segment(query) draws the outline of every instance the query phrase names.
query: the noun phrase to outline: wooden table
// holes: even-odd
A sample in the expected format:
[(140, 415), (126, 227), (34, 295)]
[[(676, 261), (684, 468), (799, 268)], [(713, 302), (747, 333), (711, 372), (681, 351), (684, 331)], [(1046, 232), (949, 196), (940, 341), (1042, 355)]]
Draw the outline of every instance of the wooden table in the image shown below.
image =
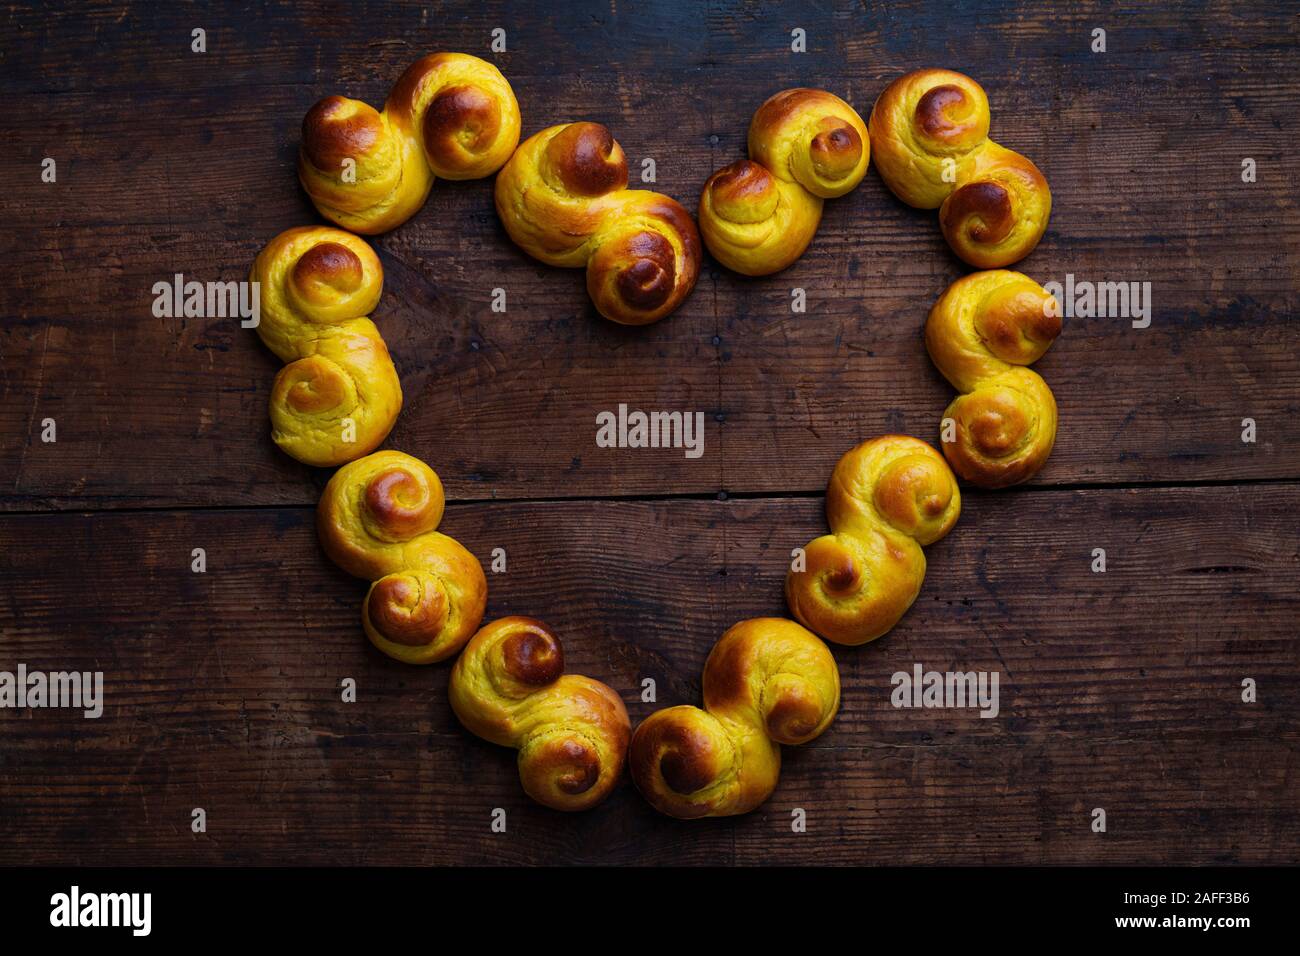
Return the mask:
[[(8, 6), (0, 76), (10, 119), (0, 209), (8, 265), (0, 293), (0, 666), (104, 671), (105, 714), (0, 709), (0, 864), (706, 863), (1294, 863), (1300, 828), (1296, 756), (1300, 710), (1300, 302), (1296, 143), (1298, 17), (1289, 3), (1003, 5), (927, 4), (568, 3), (528, 15), (491, 0), (464, 4), (288, 5), (200, 12), (177, 5)], [(526, 132), (579, 117), (608, 124), (633, 161), (656, 160), (658, 187), (693, 208), (708, 173), (743, 154), (749, 115), (768, 94), (791, 85), (825, 86), (866, 112), (889, 79), (918, 66), (949, 66), (977, 77), (991, 96), (994, 138), (1031, 156), (1051, 181), (1055, 206), (1046, 239), (1019, 267), (1038, 280), (1150, 281), (1155, 309), (1148, 329), (1119, 318), (1075, 318), (1037, 368), (1056, 392), (1062, 419), (1054, 457), (1027, 487), (969, 494), (955, 532), (929, 550), (929, 573), (916, 606), (885, 640), (835, 651), (844, 683), (842, 710), (828, 733), (787, 755), (773, 799), (745, 818), (682, 823), (655, 814), (627, 782), (599, 811), (569, 817), (532, 805), (518, 788), (513, 754), (465, 734), (446, 705), (447, 666), (400, 666), (369, 647), (358, 626), (363, 586), (328, 563), (317, 546), (312, 511), (328, 473), (295, 463), (270, 442), (264, 404), (278, 361), (236, 320), (154, 318), (152, 284), (172, 277), (241, 280), (258, 249), (284, 227), (319, 221), (293, 174), (301, 117), (318, 97), (339, 92), (379, 104), (406, 65), (435, 48), (490, 56), (517, 90)], [(508, 242), (491, 206), (491, 182), (440, 183), (414, 220), (375, 241), (387, 279), (376, 317), (400, 370), (407, 403), (387, 444), (429, 460), (452, 499), (444, 527), (483, 559), (505, 547), (508, 572), (490, 575), (489, 617), (526, 612), (557, 628), (572, 666), (618, 688), (636, 722), (659, 706), (699, 700), (701, 664), (720, 632), (743, 617), (785, 613), (781, 584), (791, 550), (824, 530), (821, 493), (836, 458), (858, 441), (892, 430), (932, 439), (951, 391), (929, 362), (919, 332), (930, 304), (966, 268), (948, 252), (932, 213), (905, 208), (872, 172), (853, 194), (830, 203), (812, 249), (784, 274), (751, 281), (707, 261), (695, 293), (675, 316), (649, 328), (618, 328), (594, 315), (580, 274), (541, 266)], [(596, 448), (595, 415), (618, 406), (706, 411), (706, 454)], [(1000, 672), (1002, 714), (892, 708), (890, 674), (924, 667)], [(658, 682), (658, 704), (639, 701), (645, 677)], [(492, 289), (507, 289), (507, 314), (490, 310)], [(807, 314), (791, 313), (792, 288), (806, 290)], [(490, 832), (493, 808), (507, 810), (507, 833)], [(488, 50), (495, 27), (506, 29), (507, 53)], [(359, 701), (340, 702), (345, 677), (357, 680)], [(207, 53), (190, 52), (193, 28), (206, 30)], [(792, 29), (806, 30), (807, 53), (791, 53)], [(192, 549), (206, 549), (207, 573), (191, 572)], [(56, 159), (57, 183), (41, 182), (43, 158)], [(791, 832), (793, 809), (807, 811), (807, 833)], [(1257, 681), (1258, 701), (1242, 702), (1243, 679)], [(1106, 549), (1107, 572), (1092, 572), (1094, 548)], [(191, 832), (196, 807), (206, 810), (207, 833)]]

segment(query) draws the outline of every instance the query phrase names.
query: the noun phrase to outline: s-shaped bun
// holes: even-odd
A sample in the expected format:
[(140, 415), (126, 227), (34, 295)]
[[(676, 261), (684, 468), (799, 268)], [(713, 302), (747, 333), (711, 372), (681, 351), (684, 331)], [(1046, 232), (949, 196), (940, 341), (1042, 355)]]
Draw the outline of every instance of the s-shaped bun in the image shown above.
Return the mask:
[(697, 226), (683, 207), (672, 198), (652, 191), (628, 189), (628, 168), (623, 150), (604, 126), (586, 121), (548, 127), (525, 141), (501, 171), (494, 187), (497, 211), (509, 237), (528, 254), (552, 266), (586, 268), (588, 292), (602, 316), (624, 325), (641, 325), (655, 322), (676, 310), (690, 294), (698, 276), (701, 254)]
[(699, 206), (700, 229), (710, 253), (723, 265), (748, 276), (766, 275), (786, 268), (802, 255), (818, 229), (824, 199), (842, 196), (860, 184), (869, 164), (870, 144), (867, 128), (858, 113), (842, 99), (824, 90), (794, 88), (773, 95), (754, 114), (748, 136), (749, 159), (735, 162), (715, 172), (705, 184)]
[(585, 676), (565, 674), (561, 641), (547, 626), (532, 618), (514, 616), (488, 623), (473, 637), (453, 669), (449, 685), (450, 702), (461, 723), (473, 733), (493, 743), (517, 749), (519, 774), (525, 792), (539, 803), (558, 810), (573, 811), (588, 809), (604, 800), (621, 778), (631, 725), (623, 702), (609, 686)]
[(288, 454), (304, 463), (320, 467), (336, 466), (372, 452), (388, 436), (402, 405), (400, 381), (380, 332), (367, 316), (379, 302), (383, 281), (382, 268), (373, 250), (361, 238), (337, 229), (317, 226), (292, 228), (275, 237), (257, 256), (249, 278), (260, 285), (259, 337), (286, 364), (275, 377), (269, 404), (273, 440)]
[(300, 181), (321, 215), (343, 227), (361, 234), (378, 234), (398, 227), (421, 208), (436, 177), (454, 180), (479, 179), (495, 173), (516, 149), (522, 120), (513, 90), (495, 65), (465, 53), (437, 53), (426, 56), (407, 69), (392, 90), (382, 112), (363, 102), (339, 96), (326, 97), (315, 104), (304, 117), (298, 167)]
[(988, 139), (990, 112), (986, 94), (980, 85), (964, 74), (942, 69), (923, 69), (896, 79), (877, 98), (869, 122), (875, 165), (886, 185), (903, 201), (918, 208), (940, 208), (940, 229), (955, 253), (975, 268), (988, 269), (1012, 264), (1030, 254), (1045, 233), (1051, 209), (1051, 193), (1045, 178), (1029, 159)]
[(318, 536), (327, 555), (348, 573), (372, 582), (362, 608), (363, 627), (372, 644), (389, 656), (407, 663), (424, 664), (445, 660), (461, 649), (477, 629), (486, 607), (487, 584), (480, 562), (453, 538), (436, 531), (444, 510), (444, 491), (436, 473), (421, 460), (397, 451), (382, 451), (344, 466), (328, 482), (317, 508)]
[(1028, 480), (1044, 466), (1053, 448), (1057, 427), (1057, 408), (1053, 393), (1041, 376), (1026, 366), (1040, 359), (1062, 330), (1059, 303), (1042, 287), (1022, 273), (1004, 270), (973, 273), (954, 282), (933, 306), (924, 330), (927, 349), (937, 368), (960, 393), (947, 408), (944, 416), (954, 424), (951, 439), (940, 442), (943, 452), (957, 474), (981, 488), (999, 488)]
[(703, 672), (703, 709), (684, 705), (656, 711), (633, 734), (629, 759), (633, 780), (642, 794), (661, 813), (680, 818), (742, 814), (753, 810), (769, 797), (778, 783), (781, 759), (780, 744), (798, 745), (816, 738), (829, 726), (837, 712), (840, 694), (839, 672), (829, 649), (816, 636), (794, 622), (780, 618), (758, 618), (740, 622), (729, 629), (712, 649)]
[(786, 580), (787, 602), (796, 619), (821, 636), (837, 644), (856, 645), (872, 641), (889, 631), (912, 605), (923, 583), (927, 563), (922, 548), (944, 537), (960, 515), (960, 492), (955, 478), (943, 458), (929, 444), (908, 436), (888, 435), (861, 444), (844, 455), (834, 469), (826, 493), (826, 512), (831, 532), (806, 545), (803, 570), (790, 570)]

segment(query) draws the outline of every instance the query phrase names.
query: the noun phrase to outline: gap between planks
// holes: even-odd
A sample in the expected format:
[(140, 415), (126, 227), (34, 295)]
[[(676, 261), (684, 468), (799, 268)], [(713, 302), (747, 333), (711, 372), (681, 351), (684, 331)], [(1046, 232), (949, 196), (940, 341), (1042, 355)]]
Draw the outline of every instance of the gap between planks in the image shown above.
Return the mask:
[[(465, 506), (583, 503), (645, 503), (683, 501), (719, 501), (806, 500), (824, 497), (824, 490), (797, 490), (788, 492), (754, 491), (695, 492), (648, 494), (468, 498), (446, 499), (447, 509)], [(1290, 487), (1300, 485), (1300, 477), (1277, 478), (1262, 477), (1241, 479), (1209, 479), (1201, 481), (1153, 481), (1118, 484), (1087, 482), (1026, 486), (1014, 489), (991, 489), (987, 493), (1040, 494), (1085, 491), (1108, 491), (1253, 487), (1266, 486)], [(314, 510), (315, 503), (265, 503), (251, 505), (231, 504), (125, 506), (93, 508), (78, 507), (8, 510), (0, 506), (0, 521), (12, 517), (34, 517), (75, 514), (128, 514)], [(964, 494), (981, 493), (987, 490), (967, 486), (962, 489)]]

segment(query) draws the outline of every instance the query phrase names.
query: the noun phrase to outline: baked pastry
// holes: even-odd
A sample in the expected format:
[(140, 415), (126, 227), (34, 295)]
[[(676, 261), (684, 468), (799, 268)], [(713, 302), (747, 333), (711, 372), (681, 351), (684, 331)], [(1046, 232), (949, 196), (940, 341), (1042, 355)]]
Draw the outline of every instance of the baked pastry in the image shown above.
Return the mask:
[(1051, 210), (1051, 194), (1044, 176), (1029, 159), (988, 139), (990, 112), (985, 91), (971, 78), (950, 70), (921, 69), (894, 80), (877, 98), (869, 122), (875, 165), (886, 185), (903, 201), (917, 208), (939, 208), (940, 227), (957, 256), (976, 268), (987, 269), (1010, 265), (1026, 256), (1036, 247), (1046, 228)]
[(631, 725), (623, 702), (609, 686), (584, 676), (565, 674), (561, 642), (547, 626), (532, 618), (514, 616), (488, 623), (474, 636), (454, 666), (449, 683), (449, 699), (458, 718), (469, 731), (493, 743), (517, 749), (519, 774), (525, 793), (541, 804), (562, 811), (584, 810), (604, 801), (621, 777)]
[(364, 102), (339, 96), (326, 97), (315, 104), (304, 117), (298, 167), (300, 182), (322, 216), (356, 233), (378, 234), (395, 228), (420, 210), (436, 177), (454, 180), (479, 179), (496, 172), (516, 148), (522, 123), (514, 92), (495, 65), (464, 53), (434, 53), (423, 58), (404, 71), (380, 113)]
[(381, 335), (368, 316), (379, 300), (383, 282), (382, 268), (373, 250), (360, 238), (335, 228), (315, 226), (289, 229), (276, 237), (257, 255), (249, 279), (260, 284), (259, 338), (286, 364), (275, 377), (269, 404), (273, 440), (287, 453), (301, 462), (319, 467), (333, 467), (372, 452), (390, 432), (402, 405), (400, 381)]
[(944, 460), (929, 444), (908, 436), (888, 435), (864, 443), (846, 453), (835, 467), (826, 493), (826, 511), (831, 533), (815, 539), (805, 548), (803, 569), (788, 572), (785, 588), (789, 609), (798, 620), (825, 639), (839, 644), (856, 645), (874, 640), (891, 629), (914, 602), (925, 577), (926, 562), (922, 547), (943, 538), (960, 514), (960, 495), (955, 477)]
[(1025, 481), (1041, 470), (1053, 448), (1057, 425), (1057, 409), (1052, 391), (1037, 373), (1026, 367), (1042, 356), (1062, 330), (1060, 308), (1055, 298), (1035, 282), (1019, 272), (996, 270), (975, 273), (953, 282), (931, 309), (925, 328), (926, 347), (937, 368), (960, 394), (947, 408), (944, 418), (953, 420), (952, 440), (941, 440), (942, 450), (957, 475), (982, 488), (999, 488)]
[(816, 738), (829, 726), (838, 709), (840, 690), (838, 668), (828, 648), (805, 628), (783, 618), (755, 618), (731, 626), (714, 647), (705, 664), (702, 683), (704, 708), (676, 706), (655, 712), (640, 724), (633, 736), (629, 756), (632, 778), (642, 794), (658, 811), (681, 819), (748, 813), (767, 799), (778, 784), (781, 758), (780, 744), (797, 745)]
[(344, 466), (328, 481), (317, 508), (318, 535), (326, 555), (348, 573), (372, 582), (363, 604), (362, 621), (366, 635), (377, 648), (389, 656), (406, 663), (423, 664), (444, 660), (460, 650), (479, 627), (486, 605), (487, 585), (480, 562), (453, 538), (436, 531), (444, 510), (444, 494), (438, 475), (422, 461), (399, 451), (381, 451)]
[(495, 205), (508, 236), (528, 254), (551, 266), (586, 267), (588, 292), (602, 316), (625, 325), (641, 325), (655, 322), (676, 310), (691, 292), (698, 276), (701, 254), (698, 233), (691, 217), (675, 199), (655, 192), (628, 189), (628, 170), (623, 150), (604, 126), (586, 121), (550, 127), (525, 140), (499, 174), (495, 186)]
[(839, 97), (822, 90), (794, 88), (773, 95), (753, 115), (748, 136), (749, 159), (735, 162), (715, 172), (704, 185), (699, 207), (700, 229), (709, 252), (723, 265), (748, 276), (766, 275), (784, 269), (802, 255), (819, 226), (824, 199), (842, 196), (860, 184), (868, 166), (870, 146), (867, 128), (858, 113)]

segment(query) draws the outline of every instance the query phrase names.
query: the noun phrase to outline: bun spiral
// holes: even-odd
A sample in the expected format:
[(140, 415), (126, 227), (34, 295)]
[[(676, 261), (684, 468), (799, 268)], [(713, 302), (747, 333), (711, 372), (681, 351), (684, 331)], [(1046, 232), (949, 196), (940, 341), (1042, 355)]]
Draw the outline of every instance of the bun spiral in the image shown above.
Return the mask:
[(273, 439), (284, 451), (301, 462), (319, 467), (335, 466), (369, 453), (387, 437), (403, 404), (400, 381), (379, 330), (367, 316), (379, 301), (384, 277), (377, 256), (364, 241), (349, 233), (327, 227), (298, 227), (279, 234), (259, 253), (252, 267), (250, 279), (260, 284), (259, 338), (286, 364), (275, 377), (269, 404)]
[(926, 347), (937, 368), (960, 394), (948, 407), (944, 415), (955, 423), (955, 440), (940, 442), (944, 453), (956, 474), (981, 488), (999, 488), (1025, 481), (1042, 469), (1053, 448), (1057, 425), (1057, 409), (1052, 391), (1038, 374), (1026, 367), (1041, 357), (1061, 331), (1060, 309), (1055, 299), (1042, 287), (1019, 272), (1000, 270), (974, 273), (952, 283), (930, 311), (925, 330)]
[(671, 197), (650, 191), (628, 189), (628, 170), (623, 150), (604, 126), (586, 121), (550, 127), (525, 140), (498, 175), (495, 190), (496, 209), (510, 238), (528, 254), (552, 266), (586, 267), (588, 292), (602, 316), (627, 326), (654, 323), (677, 309), (692, 291), (698, 276), (701, 254), (697, 228), (687, 211)]
[(427, 665), (454, 655), (471, 638), (485, 611), (487, 587), (484, 573), (477, 559), (453, 538), (435, 531), (444, 511), (444, 492), (435, 472), (416, 458), (397, 451), (382, 451), (344, 466), (328, 481), (317, 510), (318, 534), (327, 556), (348, 573), (372, 582), (362, 608), (363, 627), (372, 644), (389, 656), (408, 663)]
[(816, 738), (829, 726), (838, 709), (840, 690), (838, 668), (826, 645), (797, 623), (779, 618), (758, 618), (740, 622), (729, 629), (712, 649), (703, 672), (703, 707), (675, 706), (654, 713), (639, 725), (632, 739), (629, 759), (633, 780), (642, 794), (661, 813), (680, 818), (742, 814), (754, 809), (768, 798), (778, 783), (781, 757), (779, 744), (797, 745)]
[(300, 182), (322, 216), (356, 233), (378, 234), (395, 228), (420, 210), (436, 177), (454, 180), (478, 179), (493, 174), (510, 156), (518, 142), (521, 123), (518, 105), (511, 86), (493, 64), (464, 53), (437, 53), (426, 56), (407, 69), (392, 90), (381, 113), (361, 101), (333, 95), (317, 102), (304, 117), (298, 167)]
[(960, 495), (955, 477), (942, 457), (928, 443), (902, 435), (888, 435), (864, 443), (846, 453), (835, 466), (826, 494), (826, 513), (832, 533), (815, 539), (805, 548), (805, 570), (788, 572), (785, 587), (789, 609), (800, 622), (829, 641), (849, 645), (864, 644), (889, 632), (915, 600), (924, 579), (926, 562), (922, 547), (943, 538), (960, 514)]
[(1045, 178), (1029, 159), (988, 139), (990, 113), (986, 94), (979, 84), (963, 74), (943, 69), (922, 69), (896, 79), (879, 95), (868, 122), (876, 167), (887, 186), (903, 201), (917, 208), (940, 208), (940, 227), (954, 252), (973, 267), (987, 269), (1009, 265), (1027, 256), (1037, 245), (1047, 227), (1051, 206), (1051, 193)]
[(449, 699), (459, 720), (469, 731), (495, 744), (517, 748), (519, 774), (525, 793), (541, 804), (562, 811), (585, 810), (605, 800), (621, 776), (631, 725), (623, 702), (609, 686), (584, 676), (565, 674), (562, 646), (555, 634), (538, 620), (518, 616), (502, 618), (484, 626), (472, 639), (453, 667), (449, 685)]
[(868, 165), (870, 149), (868, 130), (858, 113), (839, 97), (822, 90), (794, 88), (773, 95), (754, 114), (748, 134), (749, 159), (735, 162), (715, 172), (704, 186), (699, 205), (700, 230), (713, 257), (736, 272), (753, 276), (771, 274), (787, 267), (802, 255), (819, 226), (824, 199), (842, 196), (860, 184)]

